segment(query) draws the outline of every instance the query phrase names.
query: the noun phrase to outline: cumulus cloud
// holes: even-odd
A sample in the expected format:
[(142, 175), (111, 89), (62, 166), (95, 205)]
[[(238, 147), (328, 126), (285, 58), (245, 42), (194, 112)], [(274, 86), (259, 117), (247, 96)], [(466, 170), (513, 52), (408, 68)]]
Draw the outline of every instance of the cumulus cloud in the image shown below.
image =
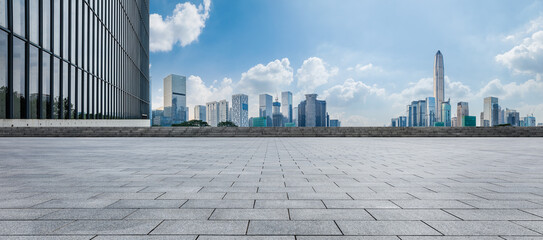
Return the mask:
[(310, 92), (322, 85), (328, 83), (329, 79), (334, 76), (338, 74), (338, 69), (334, 67), (330, 67), (321, 59), (317, 57), (310, 57), (304, 61), (301, 67), (297, 71), (296, 78), (297, 76), (298, 81), (297, 85), (305, 91)]
[(228, 78), (225, 78), (221, 81), (215, 81), (209, 86), (205, 84), (201, 77), (192, 75), (187, 78), (187, 105), (190, 106), (199, 105), (203, 105), (208, 102), (221, 100), (224, 99), (230, 99), (233, 92), (233, 88), (232, 79)]
[[(433, 97), (433, 78), (423, 78), (415, 82), (411, 82), (407, 88), (398, 93), (393, 93), (388, 97), (394, 102), (395, 106), (403, 106), (407, 105), (412, 101), (421, 100), (427, 97)], [(462, 101), (466, 101), (471, 98), (471, 88), (461, 82), (457, 81), (453, 81), (447, 76), (445, 76), (445, 96), (446, 100), (450, 98), (453, 102)]]
[(482, 98), (490, 96), (494, 96), (504, 100), (528, 100), (528, 102), (539, 101), (539, 96), (543, 91), (543, 82), (532, 79), (522, 83), (510, 82), (512, 83), (504, 83), (499, 79), (494, 79), (482, 88), (477, 95), (480, 98)]
[(323, 97), (327, 99), (331, 99), (338, 100), (343, 102), (347, 102), (356, 99), (361, 99), (365, 103), (367, 97), (371, 95), (380, 96), (384, 96), (386, 91), (382, 88), (378, 88), (376, 85), (372, 86), (367, 85), (360, 81), (356, 81), (352, 78), (348, 78), (343, 84), (333, 86), (329, 89), (324, 91)]
[(273, 93), (281, 90), (280, 87), (286, 87), (292, 83), (293, 79), (293, 70), (290, 65), (290, 62), (288, 58), (284, 58), (281, 60), (276, 60), (269, 63), (267, 65), (259, 64), (251, 68), (246, 72), (242, 73), (241, 79), (238, 84), (238, 88), (243, 90), (247, 93), (253, 94), (266, 93)]
[(183, 47), (188, 45), (197, 40), (202, 31), (209, 16), (211, 0), (204, 0), (203, 3), (197, 6), (189, 2), (181, 3), (177, 4), (172, 15), (164, 18), (158, 14), (150, 14), (150, 51), (155, 52), (167, 52), (172, 50), (173, 46), (179, 43)]
[(496, 55), (496, 61), (503, 64), (514, 71), (518, 73), (539, 74), (543, 73), (543, 31), (537, 31), (530, 36), (524, 39), (521, 43), (514, 47), (510, 50), (502, 54)]

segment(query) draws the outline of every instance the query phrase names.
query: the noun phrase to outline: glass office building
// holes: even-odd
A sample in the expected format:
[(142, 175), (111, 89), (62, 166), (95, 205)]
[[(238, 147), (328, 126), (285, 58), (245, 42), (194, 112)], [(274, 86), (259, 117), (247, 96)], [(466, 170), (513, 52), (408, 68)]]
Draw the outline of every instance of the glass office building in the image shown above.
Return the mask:
[(149, 0), (117, 1), (83, 0), (0, 0), (0, 119), (148, 119), (149, 103)]

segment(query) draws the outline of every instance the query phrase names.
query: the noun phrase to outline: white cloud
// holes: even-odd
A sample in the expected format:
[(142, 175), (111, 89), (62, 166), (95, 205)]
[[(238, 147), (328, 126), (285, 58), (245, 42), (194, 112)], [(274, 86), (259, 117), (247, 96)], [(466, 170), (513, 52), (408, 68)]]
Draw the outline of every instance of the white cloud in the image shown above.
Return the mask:
[(192, 75), (187, 78), (187, 106), (189, 109), (189, 118), (192, 119), (194, 114), (193, 110), (195, 105), (205, 105), (207, 102), (223, 100), (224, 99), (231, 101), (231, 97), (233, 93), (233, 88), (232, 79), (228, 78), (225, 78), (221, 81), (215, 81), (209, 86), (205, 84), (201, 77)]
[(246, 72), (242, 73), (241, 78), (236, 88), (243, 91), (247, 94), (275, 93), (281, 90), (281, 87), (287, 87), (293, 82), (293, 70), (290, 65), (290, 62), (288, 58), (284, 58), (281, 60), (276, 60), (269, 63), (267, 65), (259, 64), (253, 67)]
[(534, 33), (529, 37), (525, 38), (522, 42), (507, 52), (496, 56), (496, 61), (503, 64), (514, 71), (518, 73), (539, 74), (543, 74), (543, 31), (539, 31)]
[(178, 43), (183, 47), (188, 45), (197, 40), (202, 31), (209, 16), (211, 0), (204, 0), (203, 3), (197, 6), (189, 2), (181, 3), (177, 4), (171, 16), (168, 16), (164, 19), (160, 14), (150, 14), (150, 52), (166, 52), (171, 51), (174, 45)]
[(298, 69), (296, 74), (298, 81), (297, 85), (301, 88), (306, 92), (312, 92), (318, 87), (327, 83), (331, 77), (337, 75), (338, 69), (334, 67), (330, 67), (321, 59), (317, 57), (310, 57), (303, 62), (302, 66)]
[(482, 88), (477, 95), (479, 99), (490, 96), (494, 96), (504, 100), (517, 100), (521, 101), (524, 100), (528, 102), (540, 101), (540, 94), (543, 93), (543, 81), (531, 80), (524, 82), (519, 84), (515, 82), (507, 83), (504, 84), (500, 79), (494, 79)]
[(372, 86), (367, 85), (360, 81), (356, 81), (352, 78), (348, 78), (343, 84), (334, 86), (329, 89), (324, 91), (323, 97), (329, 100), (341, 102), (348, 102), (354, 99), (355, 100), (361, 99), (365, 104), (366, 98), (371, 95), (379, 96), (381, 97), (385, 95), (385, 90), (382, 88), (378, 88), (376, 85)]

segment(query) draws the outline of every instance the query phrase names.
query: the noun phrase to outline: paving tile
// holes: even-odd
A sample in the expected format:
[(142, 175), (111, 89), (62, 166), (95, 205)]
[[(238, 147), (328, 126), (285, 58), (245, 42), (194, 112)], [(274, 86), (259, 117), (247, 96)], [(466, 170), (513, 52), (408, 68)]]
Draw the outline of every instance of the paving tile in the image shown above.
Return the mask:
[[(537, 204), (529, 201), (521, 200), (464, 200), (461, 202), (463, 202), (472, 206), (476, 208), (500, 208), (504, 209), (509, 208), (509, 209), (528, 208), (542, 208), (543, 206), (543, 205)], [(446, 208), (448, 207), (443, 207)]]
[(297, 236), (296, 239), (299, 240), (400, 240), (398, 237), (394, 236)]
[(210, 199), (214, 199), (218, 200), (223, 199), (223, 197), (227, 194), (225, 193), (185, 193), (171, 192), (167, 192), (157, 198), (160, 199)]
[(460, 220), (460, 219), (444, 211), (437, 209), (368, 209), (367, 211), (374, 217), (378, 220)]
[(61, 209), (53, 212), (49, 214), (40, 217), (40, 219), (51, 220), (120, 220), (124, 218), (136, 210), (132, 209)]
[(539, 233), (539, 234), (543, 234), (543, 221), (513, 221), (517, 224), (527, 228), (533, 231), (535, 231)]
[(323, 200), (323, 201), (327, 208), (399, 208), (399, 207), (390, 201), (380, 200)]
[(363, 209), (290, 209), (290, 215), (292, 220), (374, 220), (374, 218)]
[(336, 225), (333, 221), (251, 221), (248, 230), (247, 234), (250, 235), (342, 235), (340, 231)]
[(215, 220), (289, 220), (289, 214), (287, 209), (216, 209), (211, 216), (210, 219)]
[(110, 205), (106, 207), (108, 208), (178, 208), (182, 206), (186, 201), (187, 200), (135, 200), (129, 199), (131, 200), (120, 200)]
[(287, 199), (287, 193), (227, 193), (224, 197), (224, 199), (255, 199), (276, 200)]
[(216, 221), (194, 220), (167, 220), (160, 224), (157, 228), (151, 232), (152, 235), (159, 234), (187, 234), (208, 235), (215, 234), (236, 235), (241, 235), (246, 233), (248, 221)]
[(199, 199), (195, 200), (189, 200), (181, 207), (184, 208), (253, 208), (254, 202), (254, 200), (202, 200)]
[(82, 236), (74, 236), (76, 235), (68, 236), (45, 236), (41, 235), (39, 236), (0, 236), (0, 240), (86, 240), (93, 239), (94, 235)]
[(213, 211), (213, 209), (138, 209), (127, 217), (125, 219), (139, 219), (144, 220), (149, 219), (157, 219), (159, 220), (164, 219), (173, 220), (171, 219), (188, 220), (192, 220), (190, 219), (199, 220), (203, 220), (208, 219)]
[(295, 240), (295, 236), (209, 236), (203, 235), (198, 238), (198, 240)]
[(92, 199), (118, 199), (116, 200), (123, 199), (123, 200), (130, 199), (142, 199), (151, 200), (155, 199), (163, 194), (164, 193), (149, 193), (145, 192), (143, 193), (104, 193), (93, 196)]
[(425, 221), (430, 225), (445, 235), (459, 235), (468, 236), (481, 235), (485, 236), (500, 235), (539, 235), (539, 234), (526, 228), (522, 227), (511, 222), (505, 221)]
[(72, 222), (70, 221), (0, 221), (0, 234), (3, 235), (43, 235), (51, 233), (57, 229)]
[(53, 212), (58, 210), (50, 209), (0, 209), (0, 219), (3, 220), (33, 220), (45, 215)]
[(412, 195), (405, 193), (396, 193), (392, 192), (388, 193), (387, 192), (383, 192), (381, 193), (348, 193), (353, 199), (358, 200), (399, 200), (414, 199), (416, 198)]
[(435, 240), (433, 239), (440, 240), (503, 240), (503, 238), (495, 236), (400, 236), (401, 240)]
[(383, 235), (443, 235), (436, 231), (427, 225), (420, 221), (336, 221), (339, 227), (345, 235), (372, 235), (376, 236)]
[(288, 193), (288, 198), (292, 200), (317, 200), (332, 199), (353, 200), (350, 196), (343, 192), (339, 193), (304, 193), (294, 192), (292, 193)]
[(80, 199), (78, 200), (51, 200), (34, 206), (34, 208), (52, 208), (56, 209), (65, 208), (103, 208), (116, 202), (118, 200), (110, 199), (90, 199), (84, 200)]
[[(446, 211), (464, 220), (543, 220), (543, 218), (534, 215), (529, 213), (514, 209), (450, 209)], [(438, 220), (436, 219), (426, 219), (429, 220)]]
[(109, 236), (105, 235), (106, 236), (102, 235), (103, 236), (98, 236), (94, 238), (91, 239), (94, 240), (148, 240), (146, 239), (153, 240), (194, 240), (198, 237), (194, 235), (186, 235), (166, 236), (162, 236), (140, 235), (111, 235)]
[(258, 208), (325, 208), (324, 204), (319, 200), (256, 200), (255, 206), (253, 207)]
[(158, 220), (79, 220), (63, 227), (55, 231), (54, 233), (59, 234), (147, 234), (162, 222)]
[(460, 208), (464, 209), (469, 208), (473, 208), (472, 206), (457, 200), (392, 200), (392, 202), (393, 202), (402, 208), (421, 208), (425, 209), (430, 208), (440, 208), (438, 209), (447, 208)]

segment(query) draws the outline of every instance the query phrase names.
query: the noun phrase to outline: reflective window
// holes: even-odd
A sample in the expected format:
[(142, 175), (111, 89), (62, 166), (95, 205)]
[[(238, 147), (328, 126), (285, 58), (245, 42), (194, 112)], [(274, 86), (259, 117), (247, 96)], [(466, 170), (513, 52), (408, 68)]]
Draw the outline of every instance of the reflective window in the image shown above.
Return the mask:
[(13, 118), (16, 119), (26, 118), (26, 106), (25, 99), (26, 101), (25, 89), (26, 85), (25, 84), (25, 42), (19, 39), (14, 37), (13, 42), (13, 105)]
[(62, 55), (65, 59), (69, 58), (68, 54), (69, 32), (68, 33), (69, 20), (68, 15), (69, 17), (69, 4), (68, 2), (72, 0), (64, 0), (62, 6), (63, 4), (62, 10), (63, 8), (62, 15), (62, 26), (63, 44), (62, 42), (63, 48), (63, 55)]
[(88, 97), (88, 91), (87, 93), (88, 88), (88, 84), (86, 80), (87, 80), (86, 74), (85, 72), (81, 72), (81, 77), (82, 75), (81, 82), (81, 86), (80, 91), (81, 89), (80, 100), (81, 102), (79, 110), (80, 112), (80, 118), (82, 119), (86, 119), (87, 117), (86, 115), (88, 111), (87, 112), (88, 106), (88, 102), (86, 99), (87, 95)]
[(14, 33), (19, 34), (17, 35), (25, 36), (25, 19), (26, 15), (25, 6), (25, 0), (13, 0), (13, 8), (12, 6), (13, 12), (13, 29)]
[(0, 0), (0, 26), (6, 27), (7, 29), (7, 0)]
[(8, 82), (8, 64), (7, 59), (8, 55), (7, 51), (8, 41), (6, 32), (0, 30), (0, 119), (7, 119), (7, 112)]
[(51, 98), (51, 83), (50, 56), (49, 54), (44, 52), (43, 54), (42, 61), (42, 91), (41, 114), (41, 118), (51, 119), (52, 118), (51, 113), (52, 113), (51, 104), (52, 103)]
[(38, 49), (30, 45), (29, 52), (29, 92), (30, 110), (30, 114), (29, 118), (33, 119), (37, 119), (39, 112), (38, 108), (39, 96), (39, 60)]
[(70, 83), (69, 81), (70, 89), (70, 94), (69, 92), (70, 98), (69, 96), (70, 102), (70, 117), (71, 119), (75, 119), (77, 115), (76, 114), (76, 110), (75, 112), (76, 106), (76, 68), (72, 66), (70, 68)]
[(42, 47), (48, 50), (50, 50), (51, 32), (51, 0), (43, 0), (42, 3), (43, 7), (42, 12)]
[(60, 63), (59, 59), (55, 57), (54, 59), (53, 57), (53, 119), (59, 119), (61, 115), (61, 106), (60, 89), (61, 85), (60, 84)]
[(70, 5), (70, 15), (71, 19), (70, 23), (71, 31), (71, 37), (70, 35), (71, 41), (70, 46), (71, 50), (71, 54), (70, 58), (71, 62), (75, 64), (76, 58), (75, 60), (76, 52), (76, 34), (77, 36), (76, 27), (76, 13), (77, 15), (76, 7), (77, 1), (67, 1)]
[(33, 43), (39, 44), (39, 25), (40, 21), (39, 20), (39, 1), (37, 0), (32, 0), (34, 1), (29, 1), (30, 7), (29, 5), (30, 10), (30, 14), (29, 15), (30, 21), (29, 25), (30, 29), (30, 39)]
[(83, 35), (83, 26), (82, 24), (83, 20), (82, 13), (83, 15), (82, 9), (83, 7), (80, 1), (76, 1), (77, 13), (77, 55), (78, 53), (77, 60), (77, 65), (81, 67), (83, 66), (82, 63)]
[(66, 62), (62, 61), (62, 95), (63, 113), (62, 117), (65, 119), (69, 119), (69, 111), (71, 108), (69, 100), (69, 82), (68, 65)]
[(54, 23), (53, 29), (54, 31), (54, 35), (53, 42), (54, 40), (54, 45), (53, 49), (55, 54), (60, 55), (60, 26), (61, 28), (60, 21), (61, 10), (60, 5), (60, 0), (53, 0), (54, 4), (53, 13), (54, 13), (53, 17)]

